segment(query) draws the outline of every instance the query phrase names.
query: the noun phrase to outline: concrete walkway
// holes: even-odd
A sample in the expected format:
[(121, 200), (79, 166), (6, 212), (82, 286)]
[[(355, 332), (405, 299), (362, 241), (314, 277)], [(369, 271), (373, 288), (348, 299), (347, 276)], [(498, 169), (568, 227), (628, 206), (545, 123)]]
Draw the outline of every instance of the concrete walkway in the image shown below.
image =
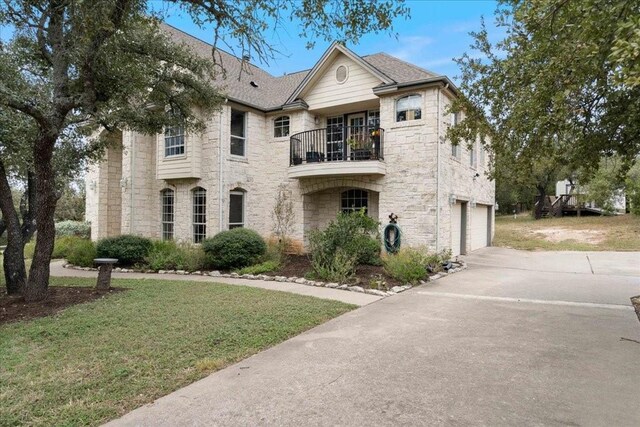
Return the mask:
[[(640, 392), (640, 325), (628, 298), (640, 293), (638, 254), (595, 256), (594, 273), (574, 264), (581, 257), (556, 253), (527, 253), (489, 248), (467, 257), (470, 269), (355, 310), (160, 399), (111, 422), (110, 426), (253, 425), (351, 425), (355, 426), (402, 425), (595, 425), (640, 426)], [(611, 256), (619, 261), (613, 266), (606, 261)]]
[[(163, 274), (131, 273), (123, 273), (113, 272), (112, 277), (118, 279), (174, 280), (194, 281), (238, 285), (288, 292), (303, 295), (339, 301), (359, 306), (363, 306), (381, 299), (381, 297), (356, 292), (309, 286), (287, 282), (282, 282), (228, 278), (192, 275)], [(52, 276), (65, 277), (74, 277), (97, 278), (97, 271), (87, 271), (63, 268), (64, 261), (55, 261), (51, 263), (50, 271)]]

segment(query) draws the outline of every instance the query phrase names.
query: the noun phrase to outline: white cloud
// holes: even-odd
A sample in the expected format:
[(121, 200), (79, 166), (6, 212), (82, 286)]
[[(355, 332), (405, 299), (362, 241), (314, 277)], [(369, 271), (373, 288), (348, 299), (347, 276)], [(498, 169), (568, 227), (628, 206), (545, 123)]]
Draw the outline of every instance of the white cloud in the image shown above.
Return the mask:
[(424, 49), (436, 41), (432, 38), (427, 36), (401, 36), (398, 41), (398, 48), (390, 53), (391, 55), (406, 61), (411, 61), (418, 57), (422, 56), (424, 53)]

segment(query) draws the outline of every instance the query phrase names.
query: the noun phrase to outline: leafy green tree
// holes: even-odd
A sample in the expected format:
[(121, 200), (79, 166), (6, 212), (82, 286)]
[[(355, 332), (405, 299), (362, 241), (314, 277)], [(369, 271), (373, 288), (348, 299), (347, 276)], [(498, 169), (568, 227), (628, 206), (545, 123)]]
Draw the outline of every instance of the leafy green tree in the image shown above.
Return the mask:
[(85, 184), (83, 179), (78, 179), (70, 182), (63, 188), (55, 210), (55, 221), (57, 222), (70, 220), (73, 221), (84, 221), (85, 217), (85, 201), (86, 197)]
[[(483, 144), (490, 144), (498, 162), (505, 162), (510, 168), (496, 168), (494, 176), (498, 181), (509, 176), (549, 176), (535, 173), (540, 169), (583, 171), (578, 179), (585, 184), (594, 174), (603, 156), (618, 155), (621, 160), (621, 174), (625, 173), (635, 161), (640, 149), (640, 87), (637, 83), (640, 52), (637, 46), (640, 3), (635, 0), (502, 0), (496, 12), (497, 25), (506, 30), (506, 37), (494, 45), (490, 42), (485, 26), (474, 34), (473, 52), (464, 55), (457, 61), (462, 71), (460, 87), (465, 95), (456, 100), (451, 107), (452, 111), (465, 111), (466, 119), (448, 131), (453, 142), (462, 143), (479, 138)], [(535, 184), (540, 196), (544, 197), (544, 181)]]
[[(74, 168), (103, 155), (108, 138), (95, 137), (110, 131), (125, 128), (145, 133), (159, 133), (164, 126), (180, 124), (191, 130), (202, 129), (209, 114), (219, 106), (223, 98), (209, 83), (216, 72), (224, 71), (220, 62), (215, 67), (216, 51), (212, 50), (213, 61), (206, 61), (174, 42), (160, 30), (158, 13), (148, 14), (148, 3), (144, 0), (22, 0), (0, 2), (0, 25), (10, 25), (16, 30), (10, 42), (0, 44), (0, 110), (21, 121), (26, 121), (35, 132), (33, 137), (17, 144), (33, 166), (34, 198), (33, 209), (38, 231), (34, 256), (28, 279), (21, 288), (25, 300), (32, 301), (46, 298), (49, 278), (49, 264), (54, 242), (54, 214), (59, 196), (56, 175), (71, 175)], [(238, 53), (251, 55), (264, 61), (274, 57), (278, 50), (264, 36), (269, 27), (279, 28), (284, 19), (293, 19), (300, 23), (301, 33), (305, 37), (356, 41), (365, 33), (390, 30), (393, 19), (398, 16), (408, 16), (408, 10), (401, 1), (283, 0), (254, 0), (225, 1), (197, 0), (168, 0), (190, 14), (197, 24), (213, 29), (214, 44), (225, 43)], [(9, 213), (12, 202), (8, 185), (0, 188), (0, 201)], [(9, 172), (5, 167), (0, 173), (0, 183), (6, 182)], [(5, 223), (8, 217), (3, 207)]]

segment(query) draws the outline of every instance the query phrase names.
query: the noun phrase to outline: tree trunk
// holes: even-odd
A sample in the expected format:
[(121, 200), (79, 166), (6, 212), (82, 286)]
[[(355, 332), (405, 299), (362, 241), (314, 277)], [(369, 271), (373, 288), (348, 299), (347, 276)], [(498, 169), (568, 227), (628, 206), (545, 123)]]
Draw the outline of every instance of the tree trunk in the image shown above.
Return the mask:
[(540, 185), (536, 186), (539, 194), (539, 200), (540, 200), (534, 212), (534, 218), (537, 220), (542, 218), (543, 210), (544, 207), (546, 202), (546, 191), (544, 187), (545, 186), (538, 186)]
[(23, 239), (19, 219), (13, 203), (13, 199), (8, 181), (4, 164), (0, 161), (0, 211), (2, 212), (4, 225), (7, 230), (7, 246), (4, 252), (3, 259), (3, 264), (6, 286), (8, 294), (18, 294), (23, 290), (26, 280), (26, 270), (24, 260), (24, 248), (25, 242)]
[(55, 240), (55, 227), (54, 216), (57, 198), (55, 190), (55, 176), (52, 164), (53, 147), (57, 138), (57, 136), (44, 137), (39, 140), (34, 148), (35, 182), (35, 220), (37, 228), (35, 251), (27, 282), (23, 292), (24, 299), (28, 302), (41, 300), (45, 299), (48, 293), (50, 270), (50, 262)]

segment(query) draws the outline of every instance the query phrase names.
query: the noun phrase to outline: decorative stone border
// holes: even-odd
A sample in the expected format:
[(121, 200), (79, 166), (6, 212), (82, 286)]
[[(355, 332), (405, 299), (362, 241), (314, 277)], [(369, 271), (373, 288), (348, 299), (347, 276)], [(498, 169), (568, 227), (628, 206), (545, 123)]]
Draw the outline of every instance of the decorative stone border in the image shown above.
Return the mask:
[[(394, 286), (389, 291), (384, 291), (377, 289), (366, 289), (361, 286), (309, 280), (304, 278), (279, 276), (270, 276), (262, 274), (258, 275), (231, 273), (222, 273), (219, 271), (200, 271), (190, 272), (183, 270), (157, 270), (130, 269), (117, 267), (113, 269), (114, 272), (129, 273), (142, 273), (186, 275), (194, 275), (227, 278), (284, 282), (288, 282), (310, 286), (331, 288), (336, 289), (364, 293), (384, 297), (391, 296), (414, 287), (410, 284), (406, 284), (402, 286)], [(463, 270), (467, 268), (467, 264), (461, 260), (452, 263), (452, 268), (447, 271), (442, 271), (433, 275), (428, 277), (427, 280), (422, 280), (418, 283), (422, 285)], [(85, 267), (79, 267), (68, 263), (63, 265), (63, 268), (86, 271), (97, 271), (97, 268)]]

